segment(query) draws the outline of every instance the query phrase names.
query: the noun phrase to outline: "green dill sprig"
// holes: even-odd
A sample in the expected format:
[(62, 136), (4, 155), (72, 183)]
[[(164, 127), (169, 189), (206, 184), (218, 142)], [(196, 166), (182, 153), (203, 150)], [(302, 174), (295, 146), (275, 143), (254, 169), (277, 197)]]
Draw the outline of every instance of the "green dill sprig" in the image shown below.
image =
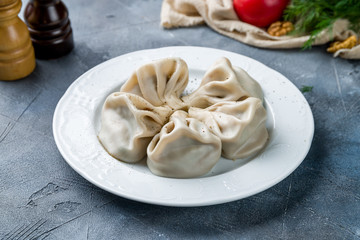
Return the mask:
[(301, 92), (303, 93), (307, 92), (311, 92), (313, 88), (313, 86), (309, 86), (303, 85), (300, 89)]
[(310, 34), (309, 40), (304, 44), (303, 49), (307, 49), (311, 47), (316, 38), (323, 30), (327, 30), (331, 31), (335, 21), (339, 19), (347, 19), (350, 23), (350, 28), (356, 32), (359, 32), (360, 28), (360, 0), (292, 0), (284, 12), (284, 19), (294, 23), (294, 30), (291, 34), (298, 35)]

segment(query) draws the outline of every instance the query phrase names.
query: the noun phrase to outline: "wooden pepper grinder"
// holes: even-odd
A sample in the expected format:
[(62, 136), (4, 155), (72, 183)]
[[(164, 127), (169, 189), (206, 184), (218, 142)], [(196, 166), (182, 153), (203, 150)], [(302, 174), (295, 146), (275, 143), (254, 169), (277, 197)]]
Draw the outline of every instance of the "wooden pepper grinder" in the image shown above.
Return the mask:
[(0, 0), (0, 80), (7, 80), (7, 81), (19, 79), (27, 76), (35, 69), (35, 60), (34, 51), (26, 24), (18, 17), (22, 4), (20, 0)]
[(68, 16), (68, 11), (65, 5), (59, 0), (30, 0), (26, 7), (24, 15), (26, 22), (28, 26), (35, 51), (36, 58), (45, 59), (57, 58), (67, 54), (72, 50), (74, 46), (72, 30)]

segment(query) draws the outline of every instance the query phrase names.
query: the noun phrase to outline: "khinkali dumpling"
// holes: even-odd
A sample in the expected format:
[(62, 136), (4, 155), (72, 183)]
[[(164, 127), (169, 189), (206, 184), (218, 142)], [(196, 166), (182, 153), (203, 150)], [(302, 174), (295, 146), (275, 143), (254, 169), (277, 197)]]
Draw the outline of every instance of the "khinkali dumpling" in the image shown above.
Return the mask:
[(189, 116), (200, 120), (216, 135), (221, 139), (222, 145), (222, 155), (227, 158), (230, 159), (246, 158), (254, 154), (264, 147), (268, 138), (268, 133), (265, 124), (267, 115), (261, 100), (257, 98), (250, 97), (242, 101), (234, 102), (229, 101), (217, 103), (205, 109), (191, 107), (189, 110)]
[(149, 168), (154, 174), (165, 177), (186, 178), (195, 177), (203, 175), (210, 171), (213, 166), (217, 163), (221, 155), (221, 142), (219, 138), (209, 131), (205, 124), (196, 119), (188, 117), (188, 113), (184, 111), (179, 110), (174, 112), (169, 121), (161, 130), (159, 134), (155, 135), (148, 147), (147, 152), (147, 164)]
[(166, 58), (164, 59), (158, 60), (142, 66), (136, 70), (120, 89), (121, 92), (129, 92), (141, 96), (155, 106), (161, 106), (165, 104), (174, 109), (180, 109), (184, 107), (184, 102), (179, 98), (187, 85), (189, 76), (187, 64), (181, 58)]
[(263, 95), (261, 86), (242, 69), (238, 67), (233, 67), (229, 60), (223, 57), (218, 60), (215, 63), (205, 74), (200, 84), (199, 88), (189, 95), (184, 97), (183, 100), (190, 106), (205, 108), (222, 101), (238, 101), (248, 97), (255, 97), (263, 100)]
[(103, 106), (101, 117), (101, 128), (98, 137), (103, 146), (109, 154), (118, 159), (127, 162), (136, 162), (142, 159), (146, 154), (146, 149), (153, 136), (159, 132), (171, 113), (171, 109), (167, 107), (156, 107), (151, 104), (142, 98), (134, 94), (117, 92), (108, 96)]

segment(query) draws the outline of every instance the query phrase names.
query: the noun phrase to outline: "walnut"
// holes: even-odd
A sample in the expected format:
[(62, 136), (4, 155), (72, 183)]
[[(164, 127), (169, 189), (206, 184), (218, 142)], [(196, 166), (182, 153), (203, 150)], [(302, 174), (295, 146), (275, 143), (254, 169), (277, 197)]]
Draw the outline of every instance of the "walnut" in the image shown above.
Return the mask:
[(287, 21), (281, 22), (283, 21), (279, 21), (272, 23), (267, 30), (268, 33), (273, 36), (281, 36), (285, 35), (293, 30), (294, 28), (293, 24), (291, 22)]
[(357, 39), (355, 35), (350, 36), (350, 37), (343, 41), (336, 41), (332, 43), (331, 44), (329, 48), (327, 48), (327, 52), (334, 53), (339, 50), (342, 49), (350, 49), (356, 45), (357, 45)]

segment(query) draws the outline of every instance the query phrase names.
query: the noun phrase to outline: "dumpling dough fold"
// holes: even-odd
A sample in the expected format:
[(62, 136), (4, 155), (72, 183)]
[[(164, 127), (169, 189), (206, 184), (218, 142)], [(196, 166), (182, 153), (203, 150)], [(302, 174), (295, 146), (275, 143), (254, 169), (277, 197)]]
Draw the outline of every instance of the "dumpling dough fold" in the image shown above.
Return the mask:
[(242, 101), (234, 102), (223, 102), (215, 104), (205, 109), (195, 108), (193, 107), (189, 109), (189, 116), (197, 119), (205, 123), (206, 126), (217, 136), (221, 139), (222, 145), (222, 154), (225, 158), (234, 159), (245, 158), (251, 156), (263, 148), (267, 141), (268, 137), (268, 133), (265, 125), (267, 116), (261, 100), (257, 98), (250, 97)]
[(221, 155), (221, 142), (219, 138), (209, 131), (205, 124), (194, 118), (189, 118), (186, 112), (178, 110), (170, 117), (170, 121), (161, 129), (160, 133), (154, 136), (147, 149), (147, 164), (150, 170), (155, 174), (160, 176), (178, 178), (184, 178), (197, 177), (205, 174), (210, 171), (213, 166), (217, 163)]
[(109, 154), (118, 159), (127, 162), (137, 162), (146, 156), (146, 149), (153, 136), (159, 132), (171, 113), (170, 108), (164, 107), (156, 107), (142, 98), (134, 94), (117, 92), (108, 96), (103, 106), (101, 117), (101, 128), (98, 137), (103, 146)]
[(200, 108), (205, 108), (219, 102), (228, 101), (237, 101), (242, 100), (248, 97), (255, 97), (263, 100), (263, 95), (261, 86), (242, 69), (238, 67), (233, 67), (230, 61), (227, 58), (223, 57), (218, 60), (208, 69), (203, 78), (198, 89), (189, 95), (183, 97), (183, 101), (187, 103), (187, 105)]
[(189, 74), (187, 65), (181, 58), (166, 58), (164, 59), (158, 60), (142, 66), (136, 70), (120, 89), (121, 92), (129, 92), (141, 96), (155, 106), (167, 105), (174, 109), (180, 109), (184, 107), (184, 104), (180, 97), (188, 83)]

